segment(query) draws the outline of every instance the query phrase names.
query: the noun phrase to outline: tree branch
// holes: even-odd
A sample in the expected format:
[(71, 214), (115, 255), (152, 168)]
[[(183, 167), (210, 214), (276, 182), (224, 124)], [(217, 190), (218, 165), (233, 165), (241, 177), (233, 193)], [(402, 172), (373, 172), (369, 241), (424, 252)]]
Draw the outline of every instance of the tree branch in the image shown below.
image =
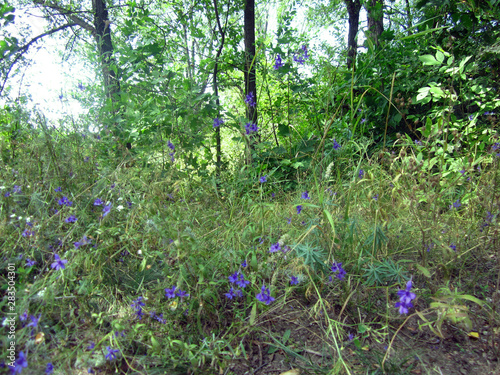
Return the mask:
[(67, 17), (77, 25), (90, 32), (91, 32), (93, 36), (96, 32), (95, 28), (84, 20), (79, 17), (75, 16), (73, 11), (67, 9), (55, 4), (48, 3), (43, 0), (33, 0), (33, 2), (44, 7), (50, 8), (59, 12), (63, 15)]
[(5, 56), (0, 58), (0, 62), (6, 59), (15, 54), (17, 54), (14, 60), (10, 65), (8, 69), (4, 79), (0, 87), (0, 94), (2, 93), (11, 71), (14, 66), (18, 61), (28, 50), (32, 45), (42, 38), (55, 33), (64, 29), (71, 27), (76, 26), (76, 24), (67, 24), (54, 29), (53, 29), (45, 33), (39, 35), (31, 40), (23, 46), (16, 50), (10, 53)]
[[(14, 54), (16, 54), (21, 51), (20, 55), (26, 53), (30, 46), (36, 42), (40, 39), (49, 35), (53, 34), (66, 28), (76, 26), (76, 23), (71, 23), (73, 24), (69, 24), (63, 25), (55, 29), (53, 29), (45, 33), (41, 34), (36, 37), (32, 39), (26, 44), (18, 49), (14, 51), (13, 51), (5, 56), (0, 58), (0, 62), (1, 61), (9, 57)], [(18, 58), (20, 57), (16, 57), (16, 61)]]

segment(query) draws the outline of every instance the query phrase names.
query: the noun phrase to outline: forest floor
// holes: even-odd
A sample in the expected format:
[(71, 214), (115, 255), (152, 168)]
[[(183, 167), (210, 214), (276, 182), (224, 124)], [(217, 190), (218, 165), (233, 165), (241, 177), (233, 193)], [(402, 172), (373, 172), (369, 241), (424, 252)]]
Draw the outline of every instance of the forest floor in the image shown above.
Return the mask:
[[(464, 375), (473, 374), (496, 375), (500, 374), (500, 364), (491, 347), (491, 334), (497, 353), (500, 346), (500, 337), (491, 331), (486, 321), (478, 320), (479, 326), (475, 327), (479, 332), (479, 339), (471, 337), (456, 327), (444, 325), (442, 331), (445, 338), (441, 339), (425, 328), (419, 329), (419, 318), (414, 313), (398, 332), (382, 369), (382, 362), (387, 350), (387, 345), (380, 343), (375, 334), (367, 334), (362, 347), (358, 349), (353, 342), (341, 342), (343, 359), (349, 366), (352, 374), (423, 374)], [(307, 371), (307, 365), (309, 361), (325, 369), (331, 369), (336, 359), (324, 344), (324, 335), (325, 329), (322, 318), (315, 319), (313, 315), (299, 300), (289, 301), (286, 309), (272, 311), (272, 315), (262, 325), (262, 329), (267, 328), (269, 334), (253, 338), (252, 347), (248, 352), (248, 360), (236, 361), (229, 374), (240, 375), (258, 374), (273, 375), (285, 374), (290, 375), (316, 373)], [(269, 336), (282, 337), (287, 330), (291, 330), (288, 348), (269, 354)], [(331, 314), (332, 319), (337, 317), (341, 307), (337, 307)], [(297, 353), (306, 358), (307, 362), (293, 356)], [(301, 368), (300, 372), (286, 371)], [(406, 320), (402, 317), (401, 324)]]

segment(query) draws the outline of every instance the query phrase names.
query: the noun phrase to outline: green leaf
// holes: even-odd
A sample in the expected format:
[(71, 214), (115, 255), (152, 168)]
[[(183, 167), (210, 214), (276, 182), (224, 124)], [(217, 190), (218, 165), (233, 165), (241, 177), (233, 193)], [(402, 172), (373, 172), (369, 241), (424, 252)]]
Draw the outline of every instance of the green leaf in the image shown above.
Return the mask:
[(257, 258), (255, 252), (254, 253), (253, 251), (251, 260), (250, 264), (253, 270), (257, 271), (258, 269), (258, 265)]
[(437, 61), (433, 55), (430, 55), (429, 54), (425, 55), (419, 56), (420, 61), (422, 61), (424, 65), (441, 65), (441, 62)]
[(427, 97), (428, 94), (430, 89), (429, 87), (424, 87), (422, 88), (418, 89), (419, 93), (417, 96), (417, 101), (420, 101)]
[(436, 54), (436, 60), (440, 62), (441, 63), (443, 63), (445, 57), (443, 52), (439, 51), (437, 51)]
[(329, 211), (325, 209), (324, 208), (323, 212), (326, 218), (330, 224), (332, 228), (332, 231), (335, 235), (335, 227), (333, 219)]
[(441, 88), (437, 87), (431, 87), (429, 91), (430, 91), (432, 95), (438, 98), (444, 97), (445, 95), (444, 91)]
[(288, 340), (291, 334), (291, 330), (289, 329), (287, 330), (286, 330), (283, 336), (282, 343), (285, 345)]
[(146, 258), (143, 258), (143, 259), (140, 265), (140, 270), (141, 272), (145, 269), (147, 262)]
[(252, 308), (249, 321), (249, 325), (252, 326), (255, 324), (256, 317), (257, 311), (257, 305), (255, 302)]
[(429, 278), (431, 278), (431, 275), (428, 269), (418, 264), (416, 264), (417, 269), (426, 277)]
[(473, 296), (469, 295), (459, 295), (458, 297), (462, 299), (468, 300), (477, 304), (481, 306), (485, 305), (483, 304), (485, 303), (481, 300)]
[(464, 70), (465, 65), (472, 57), (473, 56), (468, 56), (466, 57), (460, 61), (459, 66), (459, 70), (460, 74), (462, 74)]

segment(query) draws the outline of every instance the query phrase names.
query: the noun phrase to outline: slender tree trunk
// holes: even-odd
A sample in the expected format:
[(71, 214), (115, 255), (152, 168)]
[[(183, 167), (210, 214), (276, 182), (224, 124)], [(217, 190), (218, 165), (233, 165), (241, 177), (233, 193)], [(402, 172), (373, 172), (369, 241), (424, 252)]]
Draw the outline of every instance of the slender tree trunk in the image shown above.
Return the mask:
[(377, 46), (379, 45), (379, 38), (383, 31), (383, 21), (384, 9), (383, 11), (384, 4), (384, 0), (369, 0), (365, 7), (367, 11), (368, 31), (368, 36), (372, 39), (373, 43)]
[[(255, 66), (256, 57), (255, 46), (255, 0), (246, 0), (244, 12), (244, 31), (245, 53), (245, 69), (244, 73), (245, 85), (245, 95), (253, 94), (256, 104), (257, 102), (256, 71)], [(253, 123), (257, 125), (258, 124), (257, 105), (253, 106), (247, 105), (246, 110), (247, 118)], [(258, 138), (258, 134), (252, 134), (250, 138), (250, 148), (249, 152), (250, 158), (246, 161), (250, 164), (252, 163), (251, 150), (254, 149), (254, 144)]]
[[(218, 91), (218, 84), (217, 80), (218, 68), (218, 60), (222, 52), (224, 46), (225, 38), (225, 29), (222, 28), (219, 15), (218, 10), (217, 0), (213, 0), (217, 24), (219, 33), (221, 36), (221, 41), (218, 49), (216, 55), (214, 67), (213, 80), (213, 86), (214, 92), (216, 99), (216, 104), (217, 108), (218, 118), (220, 118), (220, 101)], [(216, 173), (217, 185), (219, 182), (221, 171), (221, 145), (220, 126), (215, 129), (216, 135)]]
[[(244, 31), (245, 53), (245, 95), (253, 93), (256, 102), (257, 100), (256, 78), (255, 63), (255, 4), (254, 0), (246, 0), (244, 15)], [(257, 124), (257, 107), (247, 106), (247, 118), (253, 123)]]
[(117, 111), (118, 94), (120, 90), (120, 84), (116, 72), (118, 68), (113, 56), (113, 47), (111, 37), (110, 22), (106, 5), (104, 0), (93, 0), (92, 2), (94, 17), (95, 36), (101, 62), (104, 84), (107, 96), (113, 105), (113, 111)]
[(346, 4), (349, 17), (348, 46), (347, 62), (347, 66), (350, 70), (355, 62), (357, 50), (357, 34), (359, 27), (359, 15), (361, 7), (360, 0), (344, 0)]
[(412, 27), (412, 19), (411, 10), (409, 2), (409, 0), (405, 0), (406, 9), (408, 26), (408, 35), (409, 37), (412, 33), (411, 29)]

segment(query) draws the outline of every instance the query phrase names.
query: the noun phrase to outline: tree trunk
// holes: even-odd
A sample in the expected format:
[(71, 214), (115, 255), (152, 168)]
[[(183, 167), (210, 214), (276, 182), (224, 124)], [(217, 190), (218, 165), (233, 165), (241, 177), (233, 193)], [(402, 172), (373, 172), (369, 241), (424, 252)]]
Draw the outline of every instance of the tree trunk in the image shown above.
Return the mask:
[(411, 9), (410, 7), (409, 0), (405, 0), (406, 9), (408, 26), (408, 35), (409, 37), (412, 33), (412, 26), (413, 28), (412, 21)]
[[(257, 101), (256, 74), (255, 69), (255, 62), (256, 58), (255, 53), (255, 0), (246, 0), (244, 12), (244, 32), (245, 54), (245, 69), (244, 73), (245, 85), (245, 95), (253, 94), (256, 103)], [(251, 123), (258, 124), (257, 110), (257, 106), (246, 105), (246, 111), (247, 117)], [(258, 134), (251, 134), (250, 148), (252, 149)], [(249, 162), (251, 163), (251, 151), (250, 154), (250, 158)]]
[(345, 0), (349, 17), (348, 45), (347, 62), (347, 66), (350, 70), (355, 62), (357, 50), (357, 34), (359, 27), (359, 15), (361, 7), (360, 0)]
[(104, 0), (93, 0), (92, 2), (94, 17), (95, 36), (101, 62), (104, 84), (107, 97), (110, 99), (113, 106), (113, 111), (117, 111), (118, 94), (120, 90), (120, 84), (116, 72), (118, 68), (113, 56), (113, 47), (111, 37), (110, 23), (107, 8)]
[(384, 0), (369, 0), (365, 7), (367, 11), (368, 31), (368, 37), (372, 39), (374, 45), (379, 46), (379, 38), (383, 31), (383, 21), (384, 9), (383, 11), (384, 4)]
[[(217, 0), (213, 0), (217, 25), (219, 33), (221, 37), (221, 41), (218, 49), (216, 54), (214, 66), (213, 81), (213, 85), (214, 93), (216, 98), (216, 102), (218, 117), (220, 120), (220, 102), (218, 90), (218, 84), (217, 80), (218, 70), (218, 60), (222, 52), (224, 46), (225, 40), (225, 28), (223, 29), (221, 25), (218, 10)], [(215, 129), (216, 135), (216, 171), (217, 187), (219, 188), (220, 179), (221, 171), (221, 154), (221, 146), (220, 125)]]

